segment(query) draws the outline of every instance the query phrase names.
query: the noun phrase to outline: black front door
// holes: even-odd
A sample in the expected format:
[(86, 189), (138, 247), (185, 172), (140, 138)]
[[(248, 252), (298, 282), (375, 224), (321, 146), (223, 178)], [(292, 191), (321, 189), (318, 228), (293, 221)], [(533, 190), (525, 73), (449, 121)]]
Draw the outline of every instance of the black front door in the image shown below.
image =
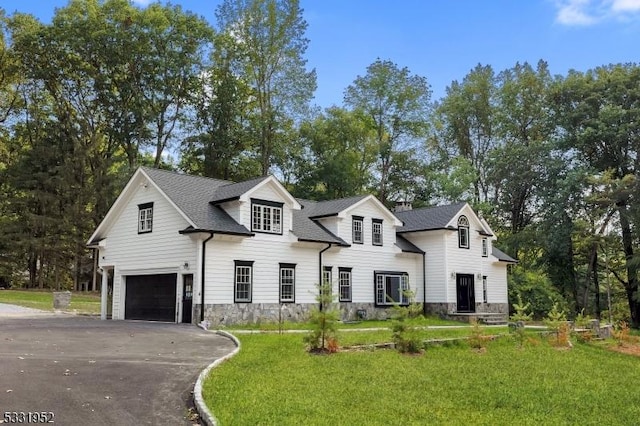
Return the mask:
[(457, 312), (475, 312), (475, 301), (474, 280), (474, 276), (470, 274), (457, 274), (456, 278), (457, 296)]
[(183, 275), (183, 282), (182, 305), (182, 323), (192, 323), (192, 314), (193, 292), (193, 274)]

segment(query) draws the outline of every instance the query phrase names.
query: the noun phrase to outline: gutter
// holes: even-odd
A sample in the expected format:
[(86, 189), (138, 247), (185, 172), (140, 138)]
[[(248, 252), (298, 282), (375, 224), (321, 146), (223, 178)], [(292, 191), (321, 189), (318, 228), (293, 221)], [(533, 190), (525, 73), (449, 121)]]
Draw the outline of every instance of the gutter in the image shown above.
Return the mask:
[(211, 240), (214, 236), (214, 232), (209, 231), (209, 237), (203, 241), (202, 246), (202, 253), (201, 276), (201, 289), (200, 287), (201, 295), (201, 304), (200, 321), (202, 322), (204, 321), (205, 301), (205, 276), (206, 254), (206, 243)]
[[(324, 283), (322, 282), (323, 276), (323, 258), (322, 256), (324, 252), (331, 248), (333, 244), (328, 242), (328, 246), (323, 249), (319, 252), (319, 284), (321, 289)], [(320, 302), (319, 306), (320, 312), (321, 310), (322, 312), (323, 308), (322, 302)]]
[(423, 252), (422, 255), (423, 260), (422, 264), (423, 274), (423, 314), (426, 318), (427, 313), (426, 300), (426, 252)]

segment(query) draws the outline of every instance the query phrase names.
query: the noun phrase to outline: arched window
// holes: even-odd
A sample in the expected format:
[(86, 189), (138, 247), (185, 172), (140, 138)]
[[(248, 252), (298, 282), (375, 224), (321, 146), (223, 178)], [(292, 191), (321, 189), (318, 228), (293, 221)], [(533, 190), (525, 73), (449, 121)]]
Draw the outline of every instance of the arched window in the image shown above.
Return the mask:
[(469, 222), (466, 216), (463, 215), (458, 218), (458, 232), (459, 248), (469, 248)]

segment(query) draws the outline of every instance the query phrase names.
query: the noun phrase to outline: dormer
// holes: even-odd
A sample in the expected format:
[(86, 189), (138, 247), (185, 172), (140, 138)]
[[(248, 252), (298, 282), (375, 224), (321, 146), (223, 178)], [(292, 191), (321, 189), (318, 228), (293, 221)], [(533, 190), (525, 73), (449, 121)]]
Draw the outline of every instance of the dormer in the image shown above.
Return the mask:
[(219, 188), (212, 203), (220, 206), (234, 219), (253, 233), (279, 235), (288, 234), (292, 229), (293, 223), (292, 212), (301, 208), (297, 200), (272, 176), (267, 176), (243, 182), (226, 185)]

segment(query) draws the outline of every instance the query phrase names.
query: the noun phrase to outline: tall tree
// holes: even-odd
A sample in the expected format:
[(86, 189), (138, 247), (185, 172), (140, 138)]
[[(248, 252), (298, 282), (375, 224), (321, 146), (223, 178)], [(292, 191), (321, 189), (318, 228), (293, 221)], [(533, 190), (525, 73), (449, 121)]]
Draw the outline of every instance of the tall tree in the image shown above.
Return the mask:
[(461, 82), (454, 81), (446, 90), (446, 95), (436, 109), (436, 119), (441, 130), (431, 140), (431, 149), (443, 169), (457, 168), (460, 164), (456, 157), (460, 156), (467, 160), (464, 164), (470, 164), (475, 173), (467, 175), (473, 177), (473, 197), (471, 201), (478, 203), (488, 201), (490, 185), (488, 181), (489, 168), (488, 164), (490, 153), (499, 143), (496, 133), (497, 122), (496, 111), (497, 82), (492, 67), (478, 64)]
[(285, 136), (288, 123), (298, 115), (305, 111), (316, 87), (316, 77), (315, 70), (307, 71), (304, 56), (309, 41), (305, 36), (307, 24), (302, 15), (298, 0), (225, 0), (216, 10), (219, 31), (227, 34), (236, 40), (242, 53), (236, 73), (244, 78), (250, 88), (254, 101), (249, 117), (254, 137), (258, 142), (257, 150), (260, 158), (262, 175), (266, 175), (276, 160), (273, 156), (283, 151), (280, 146), (286, 143)]
[(608, 184), (602, 188), (614, 188), (615, 190), (602, 191), (602, 202), (607, 201), (608, 205), (616, 211), (621, 238), (621, 246), (625, 259), (625, 276), (617, 276), (625, 288), (633, 327), (640, 327), (640, 303), (637, 254), (635, 249), (638, 239), (638, 216), (633, 212), (637, 209), (639, 192), (638, 179), (640, 172), (640, 90), (640, 67), (633, 64), (600, 67), (585, 73), (571, 72), (563, 81), (562, 90), (555, 94), (555, 100), (563, 111), (562, 124), (569, 147), (575, 149), (580, 160), (586, 163), (599, 176), (607, 175)]
[(391, 176), (399, 174), (397, 169), (402, 167), (401, 151), (408, 151), (416, 148), (420, 139), (426, 136), (428, 128), (428, 114), (430, 110), (430, 89), (426, 78), (416, 75), (412, 75), (408, 68), (399, 68), (395, 63), (378, 59), (367, 68), (367, 73), (363, 76), (358, 76), (352, 84), (345, 90), (344, 101), (347, 107), (361, 110), (371, 118), (375, 129), (378, 148), (377, 186), (378, 198), (383, 202), (387, 203), (395, 188), (390, 187)]
[(303, 123), (300, 130), (301, 156), (297, 159), (296, 170), (297, 179), (296, 186), (296, 195), (316, 199), (333, 199), (361, 194), (369, 189), (373, 179), (371, 169), (377, 159), (377, 147), (375, 133), (370, 118), (361, 111), (349, 111), (336, 107), (331, 107), (313, 121)]
[(196, 134), (189, 137), (183, 142), (181, 167), (193, 173), (221, 179), (241, 179), (236, 166), (242, 154), (249, 146), (247, 134), (247, 116), (250, 103), (250, 90), (242, 77), (234, 73), (239, 59), (237, 42), (228, 34), (222, 33), (214, 36), (214, 49), (211, 55), (211, 64), (202, 75), (195, 97), (195, 112), (191, 124)]

